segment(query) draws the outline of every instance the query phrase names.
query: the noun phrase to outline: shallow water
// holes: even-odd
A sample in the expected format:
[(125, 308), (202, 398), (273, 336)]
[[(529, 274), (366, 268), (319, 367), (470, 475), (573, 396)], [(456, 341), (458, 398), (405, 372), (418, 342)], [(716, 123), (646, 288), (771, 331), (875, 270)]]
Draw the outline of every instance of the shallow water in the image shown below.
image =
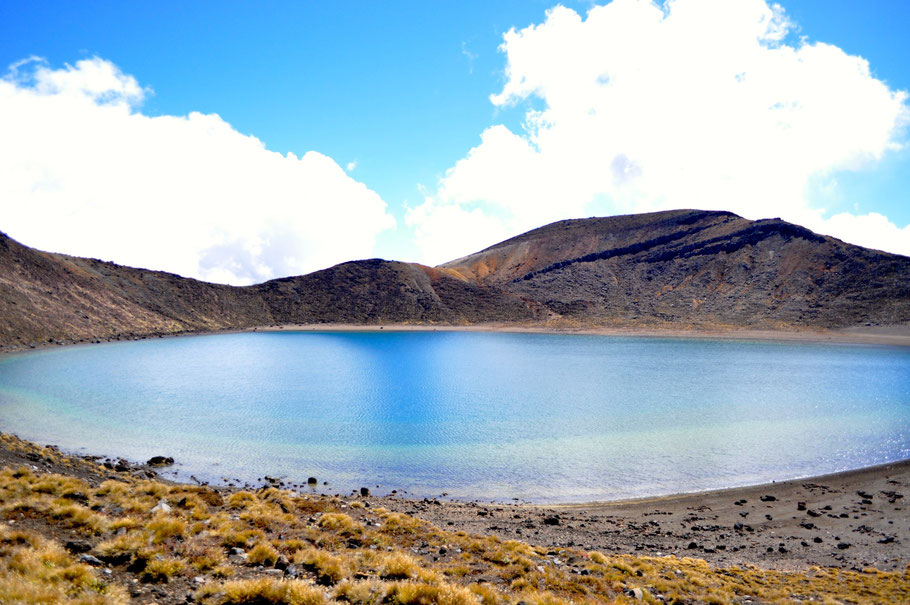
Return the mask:
[(342, 493), (364, 485), (380, 493), (394, 489), (413, 495), (543, 502), (594, 500), (681, 492), (757, 483), (860, 467), (910, 457), (910, 349), (884, 347), (569, 335), (443, 332), (253, 333), (177, 338), (51, 349), (0, 358), (0, 428), (43, 443), (54, 443), (71, 450), (144, 459), (159, 453), (177, 458), (182, 478), (255, 480), (267, 474), (300, 482), (313, 475), (330, 483), (319, 490)]

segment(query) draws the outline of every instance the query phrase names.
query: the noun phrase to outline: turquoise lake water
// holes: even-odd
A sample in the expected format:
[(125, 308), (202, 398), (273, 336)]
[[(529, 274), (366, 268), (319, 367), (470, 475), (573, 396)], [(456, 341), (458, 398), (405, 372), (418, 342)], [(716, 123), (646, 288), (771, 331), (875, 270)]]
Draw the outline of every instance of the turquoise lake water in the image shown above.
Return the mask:
[(910, 348), (710, 340), (437, 331), (433, 332), (295, 333), (245, 333), (152, 340), (50, 349), (0, 358), (0, 429), (43, 443), (54, 443), (68, 450), (143, 460), (158, 454), (174, 456), (180, 476), (220, 482), (224, 477), (252, 482), (267, 474), (302, 483), (310, 475), (329, 482), (320, 492), (343, 493), (364, 485), (379, 493), (407, 490), (408, 495), (540, 502), (583, 501), (682, 492), (758, 483), (849, 469), (910, 457)]

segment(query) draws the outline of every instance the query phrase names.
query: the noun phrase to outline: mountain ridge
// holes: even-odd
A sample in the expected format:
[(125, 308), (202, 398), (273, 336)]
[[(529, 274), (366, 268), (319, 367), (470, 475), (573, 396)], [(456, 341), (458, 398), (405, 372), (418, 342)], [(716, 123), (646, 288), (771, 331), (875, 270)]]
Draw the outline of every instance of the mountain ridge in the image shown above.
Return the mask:
[(8, 348), (62, 341), (70, 342), (275, 325), (314, 323), (468, 325), (494, 322), (503, 324), (584, 327), (598, 326), (775, 329), (827, 329), (869, 324), (910, 324), (910, 258), (855, 246), (778, 219), (748, 220), (726, 211), (683, 210), (559, 221), (534, 229), (437, 267), (379, 259), (350, 261), (315, 272), (241, 287), (209, 283), (164, 272), (32, 249), (0, 233), (0, 347)]

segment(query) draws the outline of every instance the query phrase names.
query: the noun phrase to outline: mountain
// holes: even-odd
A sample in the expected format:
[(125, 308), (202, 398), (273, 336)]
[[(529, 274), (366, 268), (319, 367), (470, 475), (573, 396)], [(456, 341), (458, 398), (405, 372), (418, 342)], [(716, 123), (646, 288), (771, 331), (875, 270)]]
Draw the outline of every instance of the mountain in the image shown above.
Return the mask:
[(851, 245), (779, 219), (751, 221), (728, 212), (680, 210), (655, 213), (560, 221), (510, 239), (463, 258), (435, 267), (376, 259), (349, 262), (306, 275), (284, 278), (246, 287), (212, 284), (171, 274), (34, 250), (0, 233), (0, 348), (56, 341), (77, 341), (294, 323), (419, 324), (474, 324), (487, 322), (576, 327), (613, 326), (698, 328), (821, 329), (870, 324), (905, 324), (910, 322), (910, 258)]

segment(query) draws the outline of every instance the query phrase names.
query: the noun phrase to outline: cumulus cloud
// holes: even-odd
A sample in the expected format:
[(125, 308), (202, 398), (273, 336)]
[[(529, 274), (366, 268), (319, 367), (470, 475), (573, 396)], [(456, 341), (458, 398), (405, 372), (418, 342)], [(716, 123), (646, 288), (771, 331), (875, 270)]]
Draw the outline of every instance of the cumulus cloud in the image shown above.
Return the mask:
[(35, 57), (11, 66), (0, 84), (0, 227), (21, 242), (40, 248), (93, 257), (225, 283), (244, 284), (311, 271), (343, 261), (371, 255), (376, 234), (395, 225), (380, 196), (352, 178), (332, 159), (312, 150), (301, 157), (269, 151), (259, 139), (238, 132), (216, 114), (147, 116), (139, 109), (149, 91), (109, 61), (96, 57), (54, 70)]
[[(910, 254), (908, 234), (880, 215), (857, 217), (844, 213), (825, 220), (825, 211), (810, 204), (813, 184), (839, 171), (866, 169), (899, 146), (908, 118), (907, 93), (890, 89), (871, 74), (867, 61), (826, 43), (786, 42), (793, 26), (782, 9), (763, 0), (670, 0), (661, 6), (648, 0), (615, 0), (591, 9), (585, 18), (564, 6), (551, 9), (543, 23), (505, 33), (501, 49), (507, 60), (503, 90), (489, 98), (495, 107), (506, 108), (525, 102), (542, 108), (526, 110), (523, 133), (496, 124), (482, 133), (479, 144), (447, 171), (423, 202), (405, 215), (429, 261), (439, 262), (459, 256), (499, 239), (562, 218), (687, 207), (731, 210), (750, 218), (778, 216), (845, 239)], [(449, 225), (475, 222), (480, 226), (457, 239), (446, 236)]]

